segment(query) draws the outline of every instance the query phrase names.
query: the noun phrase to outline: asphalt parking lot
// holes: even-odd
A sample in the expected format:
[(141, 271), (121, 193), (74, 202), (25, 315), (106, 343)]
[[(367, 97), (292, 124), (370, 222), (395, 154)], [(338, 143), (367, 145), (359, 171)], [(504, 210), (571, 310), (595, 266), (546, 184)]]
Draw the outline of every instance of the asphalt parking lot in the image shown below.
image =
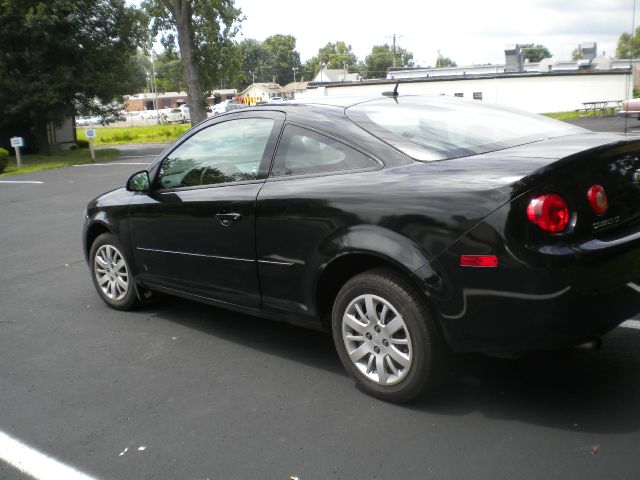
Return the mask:
[(637, 118), (627, 118), (620, 116), (590, 116), (588, 117), (579, 117), (567, 119), (566, 122), (594, 131), (601, 132), (625, 133), (632, 134), (640, 134), (640, 120)]
[(125, 479), (284, 479), (442, 479), (636, 479), (640, 470), (640, 320), (630, 320), (604, 338), (603, 350), (536, 354), (517, 361), (499, 360), (477, 355), (456, 356), (441, 392), (436, 398), (405, 406), (389, 405), (361, 394), (343, 371), (327, 335), (169, 297), (131, 313), (108, 310), (95, 292), (82, 254), (80, 234), (85, 204), (94, 196), (122, 185), (130, 174), (143, 168), (163, 146), (130, 146), (113, 162), (0, 178), (0, 459), (0, 480), (29, 478), (6, 461), (19, 453), (15, 441), (35, 454), (24, 458), (48, 465), (38, 454), (81, 475), (39, 478)]

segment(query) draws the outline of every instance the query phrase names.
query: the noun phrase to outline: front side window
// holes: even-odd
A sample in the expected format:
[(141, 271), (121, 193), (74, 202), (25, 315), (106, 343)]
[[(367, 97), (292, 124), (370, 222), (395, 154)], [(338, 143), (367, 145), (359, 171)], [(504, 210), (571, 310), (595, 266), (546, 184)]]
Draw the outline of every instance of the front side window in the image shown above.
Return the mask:
[(293, 125), (286, 125), (278, 150), (271, 175), (275, 177), (284, 176), (326, 173), (375, 167), (377, 163), (369, 157), (335, 139), (313, 131)]
[(254, 118), (233, 120), (211, 126), (198, 132), (181, 144), (164, 159), (159, 170), (158, 183), (161, 188), (189, 187), (222, 183), (252, 180), (256, 179), (261, 161), (274, 124), (273, 119)]

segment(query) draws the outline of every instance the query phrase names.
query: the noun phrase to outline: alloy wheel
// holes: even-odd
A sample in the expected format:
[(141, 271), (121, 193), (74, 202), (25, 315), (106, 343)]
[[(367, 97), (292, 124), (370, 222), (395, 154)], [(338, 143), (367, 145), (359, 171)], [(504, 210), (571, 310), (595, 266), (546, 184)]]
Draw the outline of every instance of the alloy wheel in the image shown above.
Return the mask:
[(97, 251), (94, 258), (94, 273), (99, 287), (105, 296), (111, 300), (116, 301), (122, 300), (127, 294), (129, 290), (129, 274), (126, 262), (120, 251), (112, 245), (107, 244), (100, 247)]
[(365, 294), (357, 297), (350, 302), (345, 311), (342, 323), (342, 334), (345, 347), (350, 360), (365, 377), (374, 382), (381, 385), (393, 385), (402, 380), (410, 369), (412, 361), (412, 344), (408, 329), (402, 316), (392, 304), (382, 297), (370, 294)]

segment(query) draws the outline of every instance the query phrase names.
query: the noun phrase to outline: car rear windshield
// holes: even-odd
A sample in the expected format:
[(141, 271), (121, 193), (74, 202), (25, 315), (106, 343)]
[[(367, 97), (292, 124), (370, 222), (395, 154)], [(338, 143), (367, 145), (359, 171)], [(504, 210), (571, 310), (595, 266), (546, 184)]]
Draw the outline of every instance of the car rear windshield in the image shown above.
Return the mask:
[(587, 130), (545, 117), (509, 108), (483, 104), (476, 100), (462, 100), (446, 96), (423, 97), (402, 96), (395, 98), (385, 98), (355, 105), (346, 109), (347, 116), (365, 130), (417, 160), (426, 161), (440, 160), (490, 152), (548, 138), (587, 132)]

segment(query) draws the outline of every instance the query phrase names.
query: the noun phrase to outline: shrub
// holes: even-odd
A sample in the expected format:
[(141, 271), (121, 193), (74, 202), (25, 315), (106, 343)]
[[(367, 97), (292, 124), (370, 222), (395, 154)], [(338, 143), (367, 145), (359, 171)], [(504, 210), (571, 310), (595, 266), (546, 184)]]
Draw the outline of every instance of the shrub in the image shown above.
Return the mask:
[(87, 140), (77, 140), (76, 143), (79, 149), (80, 148), (89, 148), (89, 141)]
[(3, 173), (6, 168), (8, 164), (8, 159), (9, 153), (6, 149), (0, 148), (0, 174)]

